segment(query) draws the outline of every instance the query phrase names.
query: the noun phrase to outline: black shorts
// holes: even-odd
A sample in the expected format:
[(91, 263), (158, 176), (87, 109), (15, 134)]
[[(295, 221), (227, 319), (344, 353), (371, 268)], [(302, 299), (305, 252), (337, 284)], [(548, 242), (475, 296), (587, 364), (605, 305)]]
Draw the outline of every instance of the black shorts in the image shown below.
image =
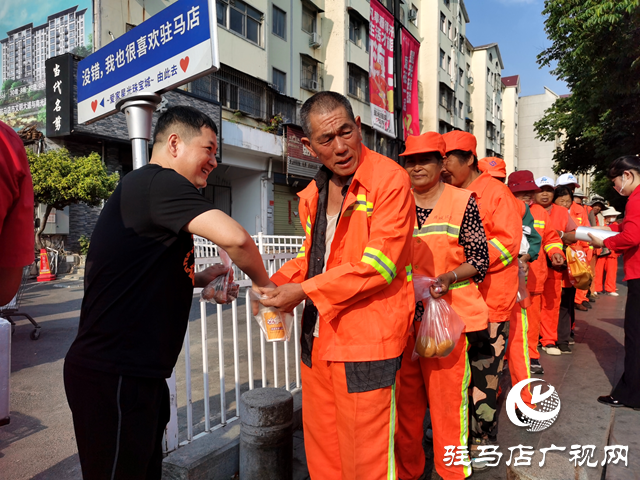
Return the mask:
[(66, 394), (72, 413), (80, 461), (84, 480), (160, 480), (162, 475), (162, 437), (170, 416), (168, 387), (165, 379), (124, 376), (88, 369), (65, 361), (64, 370), (64, 381)]

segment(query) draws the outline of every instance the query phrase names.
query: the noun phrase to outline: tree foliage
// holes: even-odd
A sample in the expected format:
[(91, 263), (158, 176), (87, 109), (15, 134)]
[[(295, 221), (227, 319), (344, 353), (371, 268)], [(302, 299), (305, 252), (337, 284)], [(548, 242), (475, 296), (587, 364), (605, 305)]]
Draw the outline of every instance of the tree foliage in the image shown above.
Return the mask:
[(72, 204), (82, 203), (91, 206), (98, 206), (101, 202), (109, 197), (117, 185), (119, 178), (117, 173), (109, 175), (106, 171), (101, 161), (100, 155), (94, 152), (87, 156), (81, 157), (72, 157), (66, 149), (49, 150), (39, 155), (27, 150), (33, 182), (35, 202), (47, 204), (47, 209), (43, 219), (40, 219), (40, 226), (36, 234), (36, 248), (41, 248), (40, 236), (45, 227), (49, 215), (52, 209), (62, 209)]
[(560, 98), (535, 125), (538, 137), (546, 141), (563, 140), (554, 155), (556, 172), (568, 171), (582, 173), (594, 169), (604, 171), (612, 159), (622, 155), (640, 152), (640, 116), (637, 111), (640, 106), (640, 0), (546, 0), (543, 14), (547, 16), (544, 29), (553, 44), (538, 56), (539, 65), (554, 67), (552, 73), (567, 83), (572, 93), (569, 97)]

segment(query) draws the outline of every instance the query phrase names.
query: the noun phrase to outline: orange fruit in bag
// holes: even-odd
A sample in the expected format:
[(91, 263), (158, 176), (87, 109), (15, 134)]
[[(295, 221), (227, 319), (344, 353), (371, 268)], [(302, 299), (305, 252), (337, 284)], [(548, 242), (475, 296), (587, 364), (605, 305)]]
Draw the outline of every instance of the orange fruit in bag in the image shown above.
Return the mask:
[(424, 358), (429, 358), (433, 357), (436, 353), (436, 348), (437, 348), (435, 340), (431, 337), (425, 336), (418, 336), (416, 340), (415, 351), (418, 355)]
[(276, 311), (266, 311), (262, 314), (265, 327), (267, 334), (267, 340), (279, 340), (285, 338), (285, 331), (283, 322), (280, 314)]
[(453, 351), (454, 347), (455, 346), (453, 341), (449, 339), (446, 339), (439, 343), (436, 349), (436, 354), (441, 357), (445, 357)]

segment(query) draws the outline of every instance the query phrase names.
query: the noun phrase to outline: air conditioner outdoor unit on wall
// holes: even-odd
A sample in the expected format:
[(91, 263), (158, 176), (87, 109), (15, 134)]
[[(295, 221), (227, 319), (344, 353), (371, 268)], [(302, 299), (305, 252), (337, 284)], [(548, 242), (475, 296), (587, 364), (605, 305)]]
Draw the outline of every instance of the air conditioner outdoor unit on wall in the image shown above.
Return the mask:
[(311, 34), (309, 42), (309, 46), (315, 49), (320, 48), (322, 45), (322, 39), (320, 35), (316, 32)]
[(318, 89), (318, 82), (316, 81), (311, 81), (310, 84), (310, 89), (314, 91), (317, 91)]
[(415, 21), (417, 18), (417, 11), (412, 9), (408, 11), (408, 19), (411, 21)]
[(467, 83), (469, 84), (467, 85), (472, 85), (474, 81), (473, 77), (469, 76), (468, 79)]
[(471, 113), (473, 112), (473, 107), (471, 106), (468, 107), (468, 112)]

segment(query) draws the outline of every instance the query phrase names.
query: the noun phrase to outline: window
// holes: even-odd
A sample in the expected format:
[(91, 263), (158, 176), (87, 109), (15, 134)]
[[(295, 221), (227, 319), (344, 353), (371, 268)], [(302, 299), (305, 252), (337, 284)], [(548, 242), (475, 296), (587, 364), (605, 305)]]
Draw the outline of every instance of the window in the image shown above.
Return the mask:
[(446, 34), (447, 32), (446, 28), (446, 24), (447, 20), (445, 15), (441, 11), (440, 16), (440, 27), (442, 32)]
[(272, 75), (273, 83), (277, 88), (280, 93), (286, 94), (286, 73), (283, 72), (277, 69), (273, 68)]
[(364, 102), (369, 102), (369, 86), (368, 73), (355, 65), (349, 63), (349, 88), (348, 93), (353, 96)]
[(441, 83), (440, 86), (440, 105), (450, 112), (452, 110), (454, 103), (453, 93), (445, 84)]
[(459, 51), (462, 53), (464, 53), (464, 37), (463, 35), (459, 35)]
[(450, 0), (444, 0), (444, 5), (448, 8), (450, 8)]
[(318, 90), (318, 74), (317, 62), (314, 61), (305, 56), (301, 56), (301, 87), (309, 90), (316, 91)]
[(273, 5), (273, 28), (272, 30), (273, 34), (285, 40), (286, 40), (286, 12), (277, 7), (278, 6)]
[(305, 5), (303, 5), (302, 20), (302, 30), (309, 34), (316, 33), (316, 12)]
[(459, 118), (464, 118), (464, 114), (463, 113), (464, 111), (463, 102), (459, 101), (459, 108), (458, 110)]
[(487, 81), (488, 81), (490, 85), (491, 83), (491, 72), (489, 68), (487, 68)]
[(219, 24), (231, 30), (250, 41), (259, 45), (261, 44), (262, 13), (249, 5), (239, 0), (217, 0), (216, 5), (217, 20)]
[(369, 35), (367, 22), (366, 22), (358, 16), (352, 13), (349, 13), (349, 38), (351, 42), (362, 48), (364, 46), (367, 52), (368, 50), (368, 35)]
[(446, 69), (445, 60), (445, 53), (441, 48), (440, 53), (440, 66), (442, 69)]
[(446, 70), (449, 75), (452, 75), (452, 71), (451, 66), (452, 68), (451, 57), (449, 56), (447, 56), (447, 66)]
[(412, 3), (412, 6), (410, 10), (409, 15), (410, 22), (414, 24), (416, 26), (418, 26), (418, 8), (414, 5)]
[(463, 85), (464, 83), (463, 79), (464, 75), (464, 72), (462, 68), (459, 68), (458, 71), (458, 81), (460, 85)]
[(449, 21), (447, 23), (447, 34), (450, 39), (453, 40), (453, 32), (452, 23), (453, 22)]

